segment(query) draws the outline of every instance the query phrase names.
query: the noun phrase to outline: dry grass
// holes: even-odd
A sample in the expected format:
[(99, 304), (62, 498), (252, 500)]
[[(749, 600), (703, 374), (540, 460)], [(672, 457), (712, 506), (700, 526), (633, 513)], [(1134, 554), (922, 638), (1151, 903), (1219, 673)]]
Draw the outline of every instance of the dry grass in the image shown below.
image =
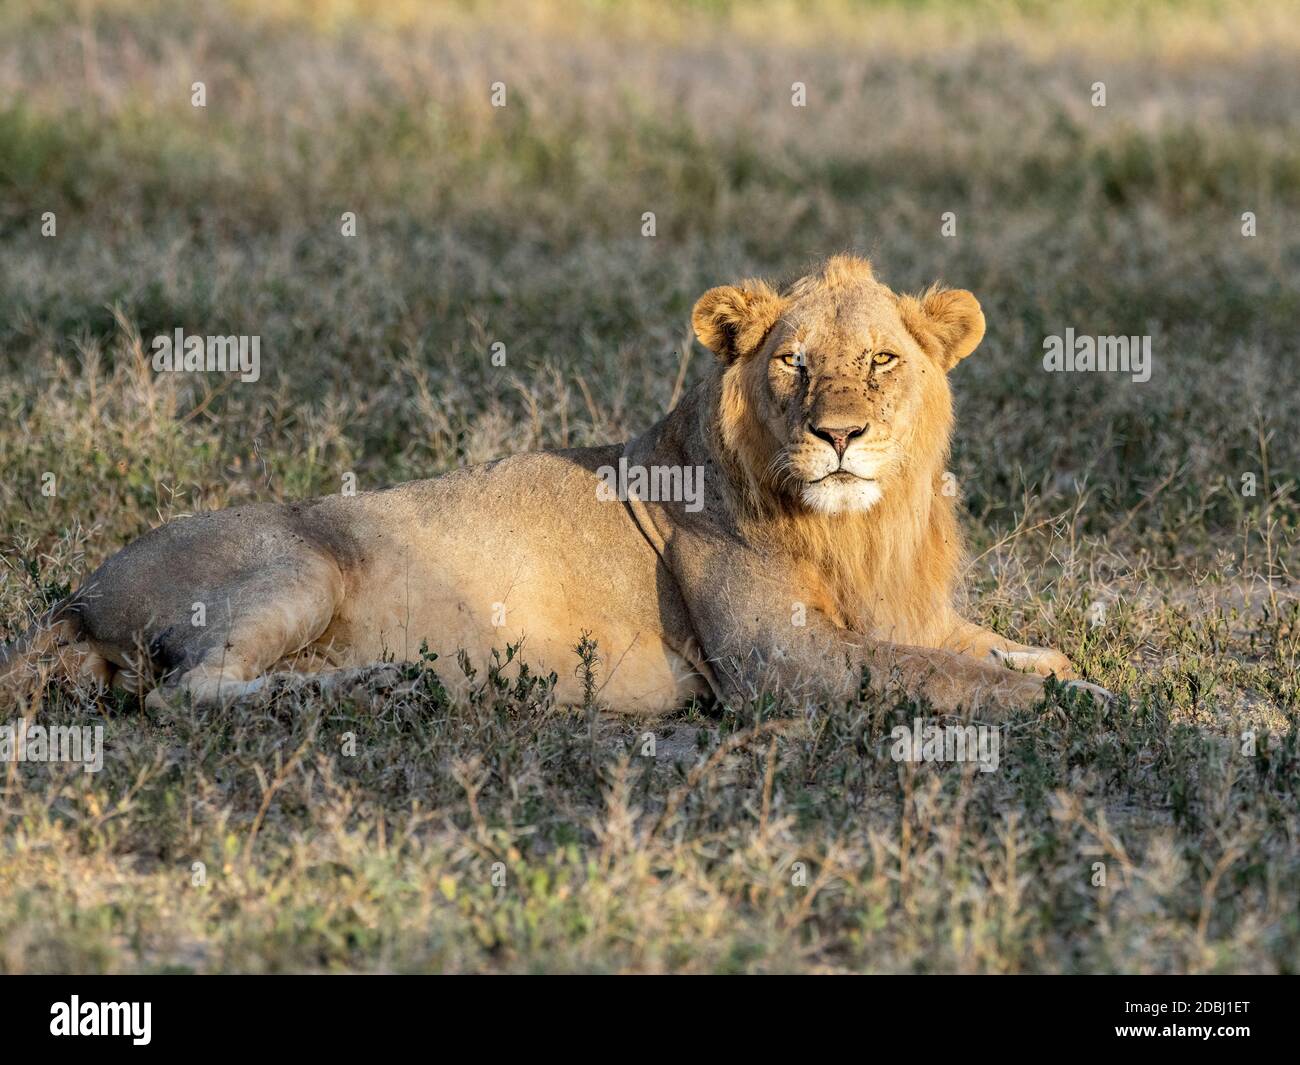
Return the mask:
[[(984, 346), (955, 372), (960, 422), (954, 462), (971, 516), (971, 610), (1006, 634), (1059, 647), (1125, 700), (1108, 714), (1060, 701), (1009, 723), (1001, 770), (897, 765), (886, 754), (889, 728), (924, 709), (868, 698), (803, 718), (778, 705), (683, 713), (655, 725), (657, 756), (642, 757), (641, 726), (553, 705), (542, 682), (516, 691), (479, 662), (480, 696), (453, 706), (421, 668), (328, 701), (307, 689), (221, 714), (145, 711), (54, 684), (11, 715), (106, 726), (105, 771), (0, 765), (0, 971), (399, 969), (481, 970), (1294, 971), (1300, 967), (1295, 541), (1300, 405), (1292, 371), (1300, 303), (1300, 32), (1287, 5), (836, 3), (805, 14), (786, 4), (389, 5), (373, 20), (352, 3), (8, 2), (0, 13), (0, 509), (5, 552), (0, 612), (10, 634), (130, 536), (174, 515), (239, 501), (333, 492), (352, 470), (364, 489), (531, 447), (618, 440), (652, 422), (705, 357), (686, 346), (689, 304), (706, 286), (750, 274), (788, 275), (835, 249), (868, 251), (897, 289), (918, 289), (939, 275), (980, 295), (990, 326)], [(263, 378), (256, 386), (151, 373), (147, 339), (175, 328), (262, 336)], [(1042, 336), (1064, 330), (1154, 336), (1156, 367), (1150, 383), (1041, 372)], [(507, 83), (508, 107), (488, 106), (491, 82)], [(1244, 729), (1260, 731), (1259, 755), (1240, 754)], [(341, 212), (357, 212), (359, 236), (340, 237)], [(790, 106), (791, 82), (807, 82), (808, 107)], [(40, 236), (41, 212), (56, 212), (58, 238)], [(958, 236), (940, 237), (942, 212), (957, 212)], [(1241, 237), (1242, 211), (1257, 213), (1258, 237)], [(209, 106), (191, 107), (190, 83), (202, 80)], [(640, 236), (642, 212), (656, 212), (657, 237)], [(1090, 106), (1093, 82), (1106, 82), (1107, 108)], [(506, 368), (489, 363), (494, 340), (507, 344)]]

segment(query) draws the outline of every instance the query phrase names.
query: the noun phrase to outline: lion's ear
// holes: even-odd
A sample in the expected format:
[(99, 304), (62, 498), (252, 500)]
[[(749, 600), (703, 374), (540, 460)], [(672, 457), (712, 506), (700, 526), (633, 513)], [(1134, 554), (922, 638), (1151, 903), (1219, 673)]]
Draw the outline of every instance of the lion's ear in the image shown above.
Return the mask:
[(977, 300), (970, 291), (957, 289), (946, 289), (937, 285), (932, 287), (918, 299), (910, 296), (899, 297), (900, 311), (904, 324), (925, 350), (941, 364), (946, 372), (974, 350), (983, 338), (986, 326), (984, 316)]
[(692, 325), (699, 342), (727, 363), (755, 350), (775, 324), (785, 307), (785, 301), (764, 281), (746, 281), (737, 286), (722, 286), (708, 290), (696, 303), (692, 313)]

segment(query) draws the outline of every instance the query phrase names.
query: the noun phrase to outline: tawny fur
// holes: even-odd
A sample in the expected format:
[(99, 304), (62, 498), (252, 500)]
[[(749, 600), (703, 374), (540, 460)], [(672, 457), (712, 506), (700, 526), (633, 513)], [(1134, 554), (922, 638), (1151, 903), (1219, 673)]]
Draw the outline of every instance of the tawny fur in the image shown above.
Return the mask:
[[(587, 633), (600, 647), (599, 698), (615, 711), (660, 713), (705, 690), (730, 703), (776, 688), (818, 700), (850, 696), (868, 673), (876, 686), (898, 682), (944, 709), (1029, 705), (1042, 697), (1041, 679), (1002, 666), (1067, 677), (1071, 666), (1059, 652), (1020, 645), (962, 619), (953, 604), (963, 556), (954, 498), (941, 490), (954, 418), (946, 372), (980, 343), (986, 323), (971, 293), (935, 286), (918, 298), (894, 295), (863, 259), (838, 255), (782, 291), (760, 280), (710, 289), (693, 308), (692, 326), (718, 362), (677, 408), (627, 444), (527, 454), (378, 492), (200, 514), (153, 530), (110, 558), (28, 638), (0, 655), (0, 674), (58, 646), (73, 646), (94, 678), (215, 703), (264, 689), (263, 674), (280, 669), (320, 670), (417, 657), (422, 645), (439, 654), (438, 672), (451, 687), (467, 681), (453, 663), (462, 649), (481, 670), (492, 651), (523, 640), (523, 656), (540, 672), (555, 671), (562, 701), (581, 697), (574, 646)], [(703, 471), (705, 492), (698, 501), (602, 497), (602, 473), (620, 462)], [(208, 625), (189, 625), (192, 602), (207, 603)]]

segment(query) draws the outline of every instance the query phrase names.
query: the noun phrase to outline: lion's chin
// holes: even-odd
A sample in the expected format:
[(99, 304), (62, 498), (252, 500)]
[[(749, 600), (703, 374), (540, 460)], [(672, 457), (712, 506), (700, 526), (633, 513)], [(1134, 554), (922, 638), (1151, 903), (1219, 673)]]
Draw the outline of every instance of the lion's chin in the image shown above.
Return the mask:
[(821, 514), (835, 514), (867, 511), (881, 499), (882, 492), (877, 481), (845, 477), (834, 477), (817, 482), (805, 484), (801, 494), (802, 502), (810, 509)]

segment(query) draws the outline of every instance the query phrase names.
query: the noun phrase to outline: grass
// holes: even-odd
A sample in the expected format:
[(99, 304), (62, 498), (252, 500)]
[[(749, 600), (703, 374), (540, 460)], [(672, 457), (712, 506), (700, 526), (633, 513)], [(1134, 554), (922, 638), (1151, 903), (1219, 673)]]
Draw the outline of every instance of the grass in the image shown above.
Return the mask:
[[(597, 971), (1292, 972), (1300, 969), (1296, 544), (1300, 402), (1293, 384), (1300, 256), (1300, 35), (1285, 4), (832, 3), (802, 13), (785, 4), (386, 5), (377, 18), (348, 3), (9, 2), (0, 13), (0, 615), (10, 637), (127, 539), (174, 515), (238, 502), (335, 492), (350, 471), (366, 489), (525, 449), (620, 440), (652, 423), (708, 357), (689, 343), (688, 308), (705, 287), (755, 273), (787, 277), (836, 249), (868, 252), (895, 289), (918, 290), (938, 276), (977, 292), (990, 324), (985, 344), (953, 373), (959, 423), (953, 462), (968, 510), (970, 613), (1016, 639), (1055, 646), (1123, 699), (1106, 714), (1056, 692), (1042, 710), (1007, 722), (1000, 770), (891, 761), (888, 731), (927, 709), (869, 696), (808, 715), (768, 701), (727, 712), (694, 708), (648, 724), (554, 704), (544, 677), (518, 685), (476, 662), (477, 695), (453, 703), (421, 666), (382, 671), (347, 694), (292, 689), (224, 713), (152, 711), (51, 680), (2, 718), (105, 726), (105, 770), (0, 763), (0, 971), (569, 970)], [(262, 336), (263, 375), (256, 385), (151, 372), (149, 339), (176, 329)], [(1042, 373), (1042, 337), (1064, 331), (1153, 336), (1151, 381)], [(492, 82), (506, 82), (507, 107), (489, 106)], [(808, 107), (790, 106), (794, 81), (807, 83)], [(340, 235), (344, 211), (357, 213), (357, 237)]]

